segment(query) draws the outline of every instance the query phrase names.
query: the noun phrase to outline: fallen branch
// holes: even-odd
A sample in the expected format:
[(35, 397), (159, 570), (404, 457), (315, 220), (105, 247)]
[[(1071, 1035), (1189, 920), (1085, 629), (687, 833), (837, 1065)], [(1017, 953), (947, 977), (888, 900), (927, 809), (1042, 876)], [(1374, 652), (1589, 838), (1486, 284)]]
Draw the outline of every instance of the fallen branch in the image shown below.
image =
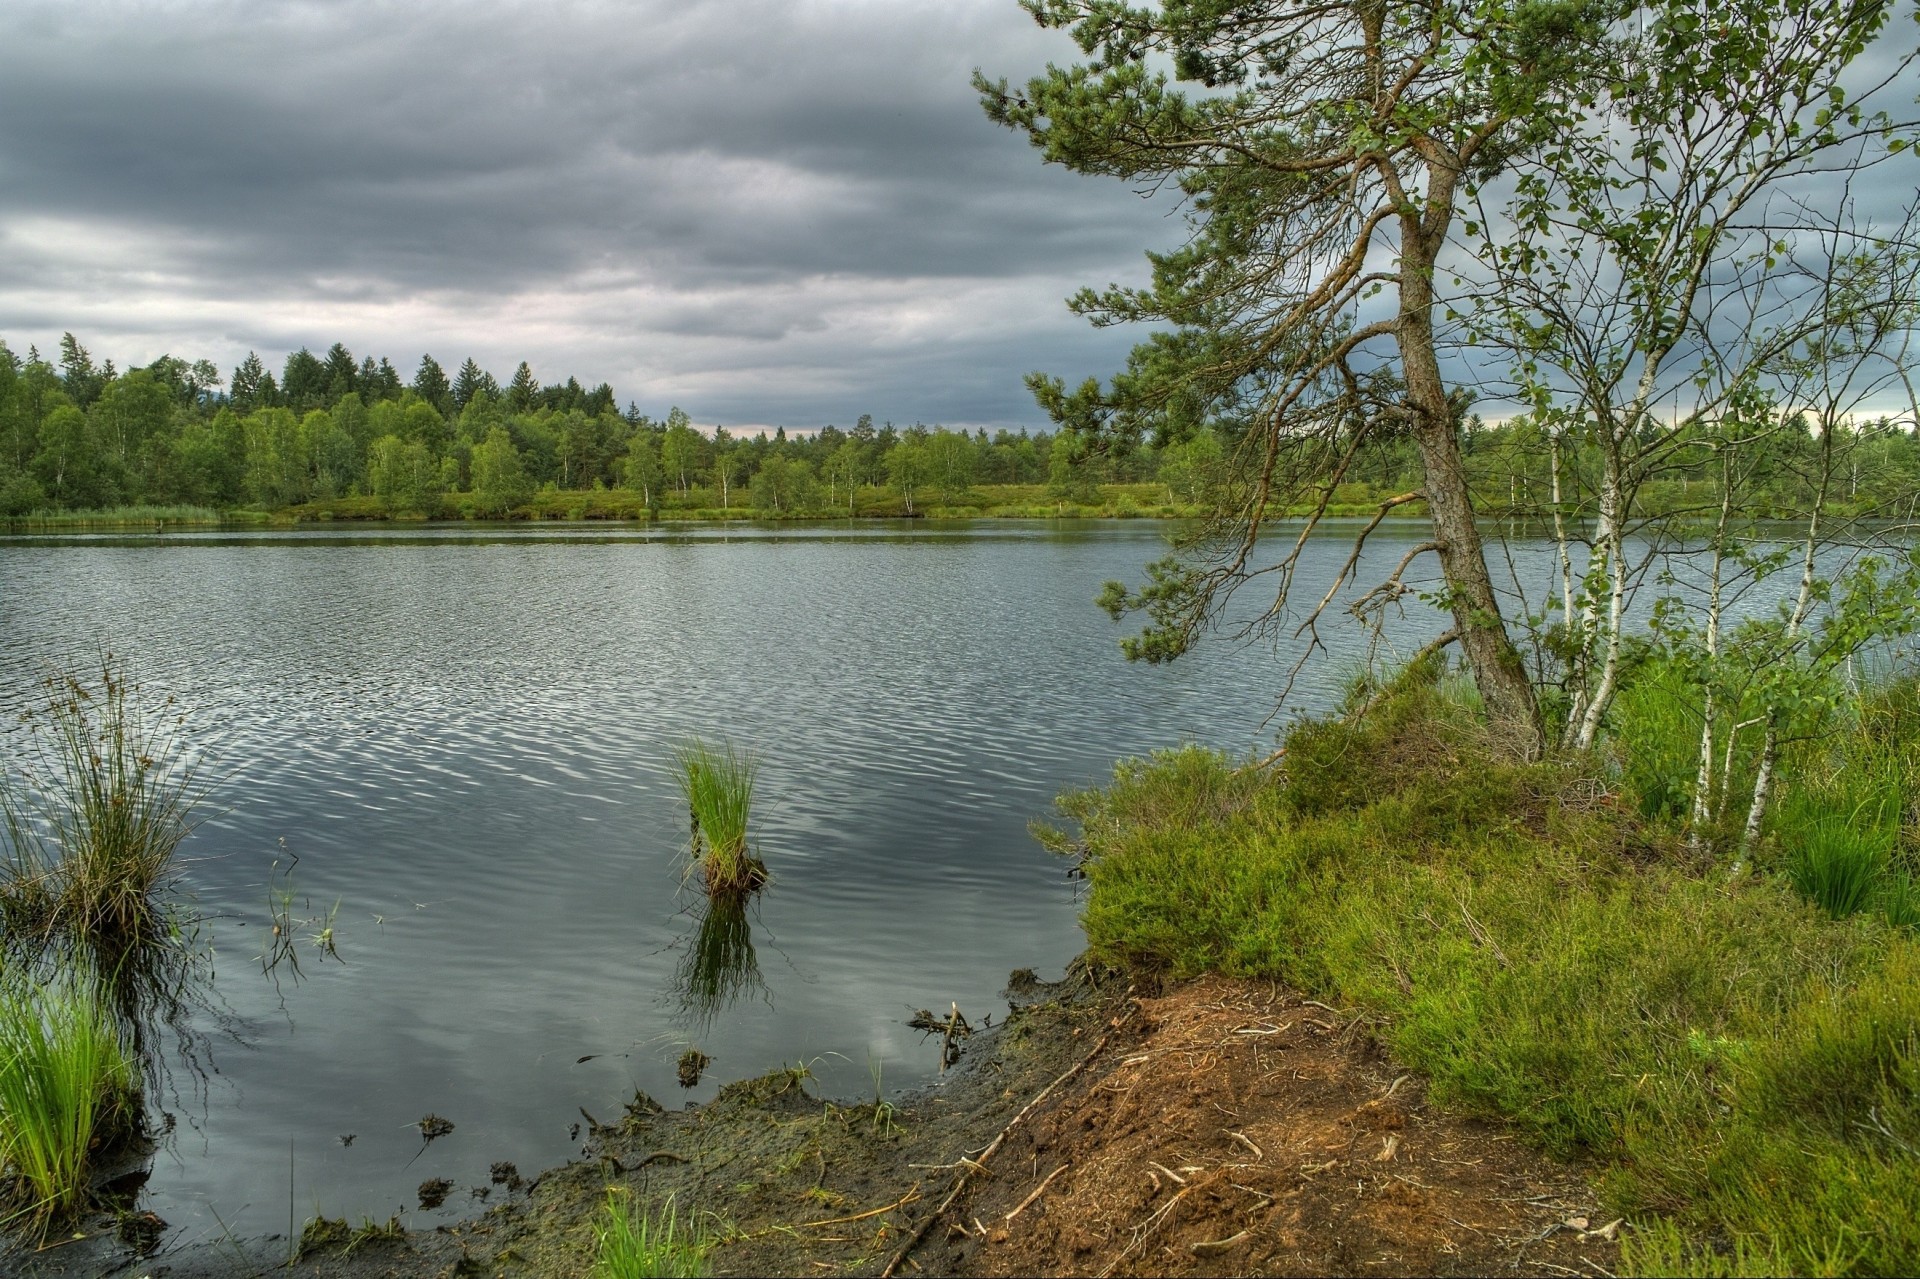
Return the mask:
[(943, 1200), (915, 1230), (880, 1273), (880, 1279), (889, 1279), (923, 1239), (934, 1222), (942, 1218), (969, 1182), (976, 1169), (985, 1171), (984, 1166), (1013, 1130), (1020, 1124), (1055, 1090), (1079, 1074), (1096, 1059), (1114, 1034), (1130, 1020), (1134, 1010), (1130, 1008), (1127, 1013), (1113, 1022), (1085, 1057), (1046, 1086), (1021, 1109), (967, 1168), (961, 1172)]
[(854, 1222), (885, 1214), (917, 1201), (920, 1197), (919, 1193), (920, 1183), (916, 1182), (905, 1196), (891, 1204), (853, 1215), (801, 1224), (800, 1228), (814, 1228)]
[(1003, 1220), (1010, 1222), (1029, 1206), (1037, 1200), (1056, 1177), (1070, 1165), (1062, 1164), (1051, 1173), (1012, 1210), (1005, 1215)]

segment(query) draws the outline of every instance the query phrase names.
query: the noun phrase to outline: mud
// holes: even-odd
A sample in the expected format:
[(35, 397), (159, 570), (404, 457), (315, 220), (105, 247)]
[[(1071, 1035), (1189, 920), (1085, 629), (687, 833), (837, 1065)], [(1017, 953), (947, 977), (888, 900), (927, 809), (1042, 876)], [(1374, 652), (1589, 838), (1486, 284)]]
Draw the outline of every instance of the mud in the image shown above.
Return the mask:
[(1499, 1126), (1429, 1107), (1421, 1081), (1398, 1072), (1342, 1014), (1265, 986), (1211, 979), (1143, 995), (1113, 976), (1078, 972), (1056, 987), (1015, 980), (1006, 1022), (972, 1036), (947, 1082), (904, 1099), (823, 1100), (799, 1070), (729, 1084), (711, 1104), (667, 1111), (642, 1095), (590, 1130), (584, 1158), (526, 1180), (502, 1164), (485, 1213), (432, 1231), (404, 1232), (394, 1223), (311, 1223), (290, 1267), (288, 1240), (230, 1241), (179, 1253), (104, 1219), (48, 1251), (0, 1256), (0, 1272), (36, 1279), (84, 1275), (222, 1279), (277, 1273), (325, 1279), (431, 1276), (574, 1277), (592, 1272), (594, 1221), (612, 1196), (645, 1212), (669, 1203), (719, 1241), (709, 1261), (715, 1274), (964, 1274), (1592, 1274), (1616, 1270), (1617, 1245), (1580, 1170), (1542, 1158)]

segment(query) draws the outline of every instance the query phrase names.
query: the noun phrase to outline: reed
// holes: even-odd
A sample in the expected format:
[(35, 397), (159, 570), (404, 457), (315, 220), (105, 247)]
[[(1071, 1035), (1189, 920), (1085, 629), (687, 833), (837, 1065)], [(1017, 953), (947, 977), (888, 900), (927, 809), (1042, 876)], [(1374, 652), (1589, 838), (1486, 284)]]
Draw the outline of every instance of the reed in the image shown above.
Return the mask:
[(691, 1223), (682, 1221), (671, 1198), (656, 1216), (642, 1215), (623, 1205), (612, 1191), (602, 1215), (595, 1225), (598, 1248), (595, 1270), (596, 1279), (661, 1279), (704, 1276), (708, 1273), (707, 1259), (714, 1243)]
[(0, 915), (11, 935), (49, 938), (64, 934), (117, 945), (135, 944), (166, 932), (157, 892), (169, 875), (177, 848), (191, 831), (196, 791), (193, 769), (170, 728), (150, 725), (134, 705), (132, 685), (110, 654), (102, 657), (97, 684), (69, 674), (47, 680), (43, 724), (24, 776), (0, 775), (0, 830), (7, 846), (0, 867)]
[(751, 752), (742, 752), (726, 741), (714, 747), (695, 736), (675, 748), (679, 784), (688, 805), (693, 827), (693, 855), (710, 893), (757, 888), (766, 878), (765, 865), (752, 855), (747, 842), (747, 830), (758, 764)]
[(0, 974), (0, 1161), (16, 1211), (43, 1225), (74, 1211), (86, 1202), (92, 1158), (136, 1130), (139, 1104), (139, 1070), (123, 1032), (96, 983), (70, 972), (41, 983), (14, 967)]
[(18, 523), (35, 527), (101, 527), (170, 525), (219, 525), (226, 522), (221, 512), (209, 507), (179, 504), (166, 505), (137, 504), (103, 508), (67, 510), (40, 510), (18, 519)]

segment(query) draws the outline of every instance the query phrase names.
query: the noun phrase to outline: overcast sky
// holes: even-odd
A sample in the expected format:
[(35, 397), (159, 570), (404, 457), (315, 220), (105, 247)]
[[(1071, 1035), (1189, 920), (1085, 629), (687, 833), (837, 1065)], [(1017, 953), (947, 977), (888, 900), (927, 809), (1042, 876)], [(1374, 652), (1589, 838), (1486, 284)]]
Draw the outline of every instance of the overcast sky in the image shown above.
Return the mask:
[[(0, 339), (52, 354), (64, 329), (125, 368), (167, 353), (232, 367), (252, 348), (277, 370), (290, 350), (343, 342), (358, 355), (388, 356), (409, 378), (425, 350), (451, 370), (471, 355), (503, 382), (523, 358), (543, 381), (604, 382), (655, 416), (677, 403), (703, 425), (810, 427), (857, 418), (969, 425), (1040, 425), (1020, 377), (1037, 368), (1073, 379), (1115, 371), (1139, 331), (1091, 329), (1062, 303), (1080, 285), (1145, 281), (1144, 250), (1177, 244), (1184, 229), (1172, 199), (1144, 200), (1117, 182), (1043, 166), (1025, 138), (988, 123), (967, 83), (974, 67), (1018, 80), (1079, 54), (1065, 34), (1039, 30), (1013, 0), (611, 0), (595, 3), (382, 0), (6, 0), (0, 16)], [(1910, 168), (1895, 165), (1855, 188), (1885, 218), (1912, 204)], [(1484, 385), (1482, 372), (1460, 365), (1454, 376)]]
[(1113, 371), (1139, 333), (1094, 332), (1061, 301), (1076, 286), (1145, 278), (1143, 249), (1177, 242), (1180, 220), (1115, 183), (1043, 166), (1024, 138), (988, 123), (967, 84), (973, 67), (1020, 79), (1078, 52), (1063, 35), (1040, 31), (1012, 0), (631, 0), (603, 3), (167, 2), (7, 1), (0, 67), (0, 335), (17, 351), (53, 352), (63, 329), (124, 368), (169, 353), (232, 367), (252, 348), (274, 368), (297, 346), (389, 356), (408, 377), (427, 350), (451, 370), (470, 354), (504, 383), (521, 358), (544, 380), (607, 381), (650, 414), (679, 403), (703, 424), (847, 424), (864, 411), (892, 421), (1039, 425), (1020, 376), (1036, 367), (1074, 377)]

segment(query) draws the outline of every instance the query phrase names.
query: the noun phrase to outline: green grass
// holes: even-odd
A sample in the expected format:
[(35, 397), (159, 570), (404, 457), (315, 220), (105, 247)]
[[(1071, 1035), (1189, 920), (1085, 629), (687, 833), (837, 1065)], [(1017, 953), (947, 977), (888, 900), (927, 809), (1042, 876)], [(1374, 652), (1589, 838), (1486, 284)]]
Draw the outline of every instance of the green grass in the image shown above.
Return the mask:
[(44, 1224), (71, 1213), (86, 1203), (93, 1156), (135, 1130), (138, 1115), (138, 1067), (116, 1020), (92, 981), (68, 974), (42, 983), (14, 967), (0, 974), (0, 1159), (14, 1213)]
[(604, 1211), (595, 1224), (597, 1252), (594, 1274), (597, 1279), (661, 1279), (704, 1276), (708, 1273), (708, 1257), (714, 1242), (691, 1222), (682, 1221), (671, 1199), (657, 1215), (643, 1215), (622, 1204), (616, 1191), (610, 1193)]
[(161, 936), (167, 929), (158, 891), (171, 874), (176, 850), (192, 829), (196, 791), (193, 771), (170, 727), (141, 712), (135, 690), (112, 656), (100, 660), (97, 683), (69, 674), (48, 679), (35, 750), (21, 776), (0, 773), (0, 825), (4, 825), (5, 859), (0, 864), (0, 916), (12, 936), (74, 936), (125, 947)]
[(37, 511), (14, 522), (31, 527), (67, 527), (185, 525), (221, 525), (227, 518), (213, 508), (189, 505), (149, 505), (141, 504), (94, 509)]
[(1083, 822), (1091, 888), (1084, 924), (1095, 957), (1181, 976), (1211, 971), (1284, 981), (1362, 1014), (1398, 1060), (1431, 1076), (1438, 1101), (1512, 1120), (1550, 1151), (1598, 1156), (1609, 1205), (1635, 1222), (1628, 1261), (1648, 1272), (1914, 1273), (1920, 1259), (1920, 940), (1871, 911), (1838, 920), (1802, 899), (1782, 875), (1727, 876), (1682, 855), (1678, 836), (1644, 820), (1640, 803), (1599, 760), (1520, 765), (1500, 762), (1470, 711), (1428, 679), (1414, 678), (1382, 700), (1362, 722), (1318, 721), (1296, 728), (1278, 778), (1194, 748), (1121, 764), (1110, 789), (1067, 797), (1064, 807)]
[(695, 737), (674, 748), (678, 781), (689, 807), (694, 837), (694, 857), (709, 891), (718, 893), (755, 888), (766, 879), (764, 865), (752, 855), (746, 838), (758, 763), (753, 753), (737, 750), (730, 742), (714, 746)]

